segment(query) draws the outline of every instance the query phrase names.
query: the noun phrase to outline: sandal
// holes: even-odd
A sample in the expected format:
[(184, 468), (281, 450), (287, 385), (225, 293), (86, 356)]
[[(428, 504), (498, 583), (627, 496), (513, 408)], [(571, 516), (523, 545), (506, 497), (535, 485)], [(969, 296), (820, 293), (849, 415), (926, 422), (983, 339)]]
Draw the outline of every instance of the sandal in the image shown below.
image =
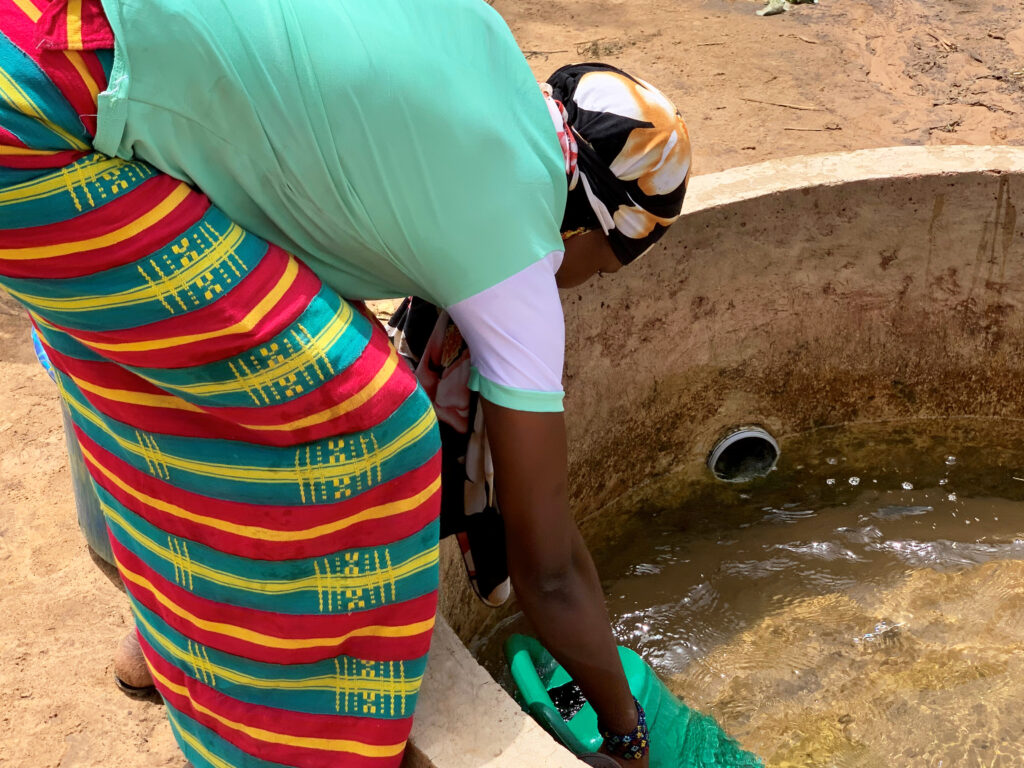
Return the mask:
[(130, 685), (114, 674), (114, 681), (117, 688), (130, 698), (138, 700), (148, 699), (156, 694), (156, 689), (154, 685), (142, 686), (134, 686)]

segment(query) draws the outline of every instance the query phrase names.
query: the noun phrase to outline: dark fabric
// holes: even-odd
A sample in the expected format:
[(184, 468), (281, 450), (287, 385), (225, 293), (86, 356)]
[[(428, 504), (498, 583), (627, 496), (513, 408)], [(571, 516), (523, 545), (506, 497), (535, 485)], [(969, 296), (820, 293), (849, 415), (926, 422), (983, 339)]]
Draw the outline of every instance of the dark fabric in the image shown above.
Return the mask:
[[(563, 105), (578, 145), (578, 182), (570, 186), (562, 231), (572, 231), (582, 227), (604, 229), (618, 260), (627, 265), (645, 252), (660, 238), (681, 212), (689, 171), (690, 147), (685, 125), (677, 110), (656, 88), (614, 67), (598, 63), (569, 65), (556, 71), (547, 81), (552, 88), (552, 97)], [(585, 88), (580, 86), (588, 78)]]
[(435, 405), (442, 444), (441, 537), (456, 536), (462, 553), (469, 580), (475, 592), (489, 606), (498, 601), (496, 589), (508, 579), (504, 525), (478, 452), (469, 450), (472, 439), (478, 446), (486, 442), (478, 393), (470, 390), (459, 369), (469, 367), (469, 350), (459, 331), (446, 312), (420, 298), (410, 297), (403, 302), (388, 322), (389, 333)]

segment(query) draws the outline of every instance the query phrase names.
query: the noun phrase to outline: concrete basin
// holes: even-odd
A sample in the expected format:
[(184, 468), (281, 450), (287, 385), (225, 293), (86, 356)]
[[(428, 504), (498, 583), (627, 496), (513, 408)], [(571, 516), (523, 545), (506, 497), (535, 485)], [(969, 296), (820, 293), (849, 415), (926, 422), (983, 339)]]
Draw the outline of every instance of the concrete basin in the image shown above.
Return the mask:
[[(730, 426), (759, 425), (779, 439), (808, 429), (854, 422), (961, 417), (1021, 420), (1024, 415), (1024, 219), (1016, 208), (1024, 199), (1024, 147), (908, 147), (784, 159), (692, 179), (684, 218), (642, 262), (563, 295), (567, 325), (566, 403), (570, 445), (570, 483), (575, 512), (587, 538), (596, 543), (614, 536), (616, 519), (671, 506), (689, 487), (710, 481), (704, 458)], [(473, 658), (465, 646), (515, 608), (490, 612), (471, 596), (455, 546), (443, 546), (443, 609), (406, 765), (450, 768), (580, 765), (530, 721)]]

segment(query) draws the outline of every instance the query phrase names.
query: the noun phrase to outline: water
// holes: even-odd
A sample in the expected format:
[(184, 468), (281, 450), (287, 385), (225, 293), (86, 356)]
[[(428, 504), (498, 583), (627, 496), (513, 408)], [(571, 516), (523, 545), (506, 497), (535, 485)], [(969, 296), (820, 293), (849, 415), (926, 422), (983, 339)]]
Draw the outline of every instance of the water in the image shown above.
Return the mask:
[[(930, 423), (822, 431), (785, 440), (778, 473), (743, 489), (694, 489), (677, 509), (644, 516), (598, 559), (619, 641), (640, 651), (674, 692), (692, 706), (714, 715), (742, 744), (779, 768), (851, 768), (862, 766), (967, 767), (1024, 766), (1024, 558), (1024, 446), (1021, 425), (938, 424)], [(517, 619), (496, 634), (524, 626)]]

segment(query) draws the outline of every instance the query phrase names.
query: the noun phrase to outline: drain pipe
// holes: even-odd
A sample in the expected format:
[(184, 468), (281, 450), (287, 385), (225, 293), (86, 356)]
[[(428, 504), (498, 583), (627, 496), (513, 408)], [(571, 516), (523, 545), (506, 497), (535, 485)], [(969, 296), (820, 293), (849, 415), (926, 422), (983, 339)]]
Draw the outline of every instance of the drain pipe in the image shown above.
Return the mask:
[(717, 479), (727, 482), (744, 482), (767, 475), (776, 465), (781, 451), (776, 440), (765, 430), (759, 427), (744, 427), (735, 429), (717, 442), (707, 459), (707, 465)]

